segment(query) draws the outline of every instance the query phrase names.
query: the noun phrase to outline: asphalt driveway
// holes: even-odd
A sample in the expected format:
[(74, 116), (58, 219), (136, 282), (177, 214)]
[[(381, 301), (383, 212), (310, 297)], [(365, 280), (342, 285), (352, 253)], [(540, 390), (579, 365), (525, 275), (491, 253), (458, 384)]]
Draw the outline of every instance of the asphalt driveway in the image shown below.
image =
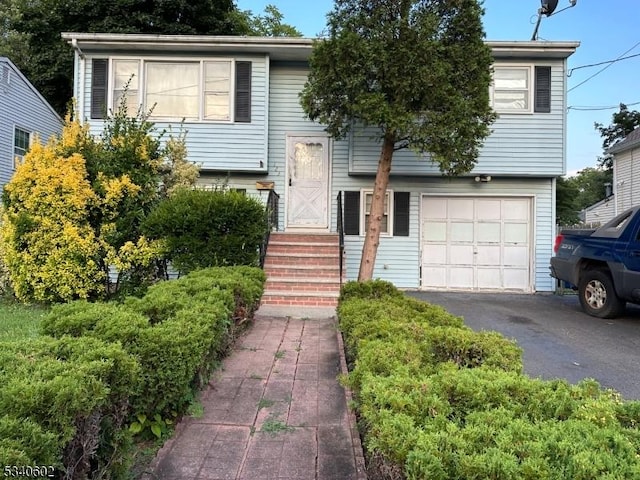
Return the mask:
[(474, 330), (493, 330), (515, 340), (523, 349), (524, 368), (528, 375), (545, 379), (562, 378), (574, 383), (586, 378), (595, 378), (603, 387), (610, 387), (620, 392), (625, 399), (640, 400), (640, 308), (628, 305), (626, 314), (620, 318), (609, 320), (594, 318), (582, 312), (576, 295), (559, 295), (543, 294), (531, 295), (435, 292), (407, 292), (407, 294), (444, 307), (451, 313), (464, 317), (466, 324)]

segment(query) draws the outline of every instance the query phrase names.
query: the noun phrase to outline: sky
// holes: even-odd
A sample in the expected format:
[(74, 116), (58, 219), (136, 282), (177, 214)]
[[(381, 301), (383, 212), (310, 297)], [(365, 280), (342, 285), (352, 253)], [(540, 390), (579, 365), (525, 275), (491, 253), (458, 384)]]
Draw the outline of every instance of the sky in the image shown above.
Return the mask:
[[(577, 0), (576, 6), (559, 11), (570, 6), (570, 0), (559, 0), (556, 13), (550, 17), (543, 16), (538, 36), (540, 40), (559, 41), (578, 41), (582, 44), (568, 60), (568, 68), (571, 73), (568, 79), (567, 156), (567, 175), (573, 175), (583, 168), (597, 166), (597, 159), (602, 153), (602, 139), (594, 127), (595, 122), (608, 126), (620, 103), (625, 103), (632, 111), (640, 109), (640, 0)], [(484, 23), (487, 40), (530, 40), (533, 33), (541, 0), (484, 0)], [(263, 13), (266, 4), (274, 4), (284, 16), (284, 22), (296, 27), (306, 37), (315, 37), (321, 35), (326, 26), (326, 15), (333, 7), (333, 0), (237, 0), (236, 4), (240, 10), (250, 10), (255, 14)], [(576, 68), (632, 55), (639, 56), (607, 65), (585, 68)]]

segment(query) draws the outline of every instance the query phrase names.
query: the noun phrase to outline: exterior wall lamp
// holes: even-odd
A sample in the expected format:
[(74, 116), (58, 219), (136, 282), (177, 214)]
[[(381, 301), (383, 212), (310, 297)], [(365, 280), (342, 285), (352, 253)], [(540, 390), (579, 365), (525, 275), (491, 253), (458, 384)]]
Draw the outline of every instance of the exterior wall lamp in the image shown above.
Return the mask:
[(481, 174), (482, 175), (475, 176), (475, 182), (479, 182), (486, 183), (490, 182), (492, 179), (491, 175)]

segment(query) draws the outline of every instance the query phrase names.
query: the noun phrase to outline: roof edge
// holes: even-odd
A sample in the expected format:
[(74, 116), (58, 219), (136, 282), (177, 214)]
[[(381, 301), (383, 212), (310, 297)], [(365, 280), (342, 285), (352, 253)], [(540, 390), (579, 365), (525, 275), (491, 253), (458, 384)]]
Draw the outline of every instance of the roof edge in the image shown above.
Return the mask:
[(21, 71), (9, 58), (4, 56), (0, 56), (0, 63), (5, 62), (8, 64), (25, 83), (27, 86), (54, 115), (60, 122), (61, 125), (65, 124), (62, 118), (40, 92), (29, 80)]

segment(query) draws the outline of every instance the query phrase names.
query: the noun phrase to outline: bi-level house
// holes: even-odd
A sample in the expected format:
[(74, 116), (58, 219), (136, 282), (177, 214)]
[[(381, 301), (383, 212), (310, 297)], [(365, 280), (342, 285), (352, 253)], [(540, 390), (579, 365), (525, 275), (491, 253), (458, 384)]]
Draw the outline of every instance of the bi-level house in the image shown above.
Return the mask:
[(50, 136), (60, 134), (62, 127), (62, 120), (50, 105), (12, 62), (7, 57), (0, 57), (0, 187), (5, 185), (12, 177), (16, 164), (24, 155), (33, 141), (37, 138), (42, 142), (46, 142)]
[[(184, 121), (190, 160), (201, 164), (201, 182), (206, 185), (226, 178), (230, 187), (278, 200), (277, 234), (272, 234), (267, 253), (266, 267), (269, 278), (264, 303), (334, 304), (339, 280), (338, 233), (344, 233), (344, 279), (356, 279), (380, 147), (363, 131), (356, 128), (346, 140), (333, 141), (319, 124), (307, 120), (299, 103), (299, 93), (305, 84), (313, 39), (296, 38), (221, 37), (64, 33), (75, 50), (75, 95), (80, 112), (97, 132), (101, 130), (105, 110), (116, 106), (128, 81), (127, 100), (132, 107), (154, 108), (150, 118), (160, 129)], [(579, 45), (575, 42), (499, 42), (489, 42), (495, 61), (491, 99), (499, 117), (472, 173), (456, 178), (443, 178), (435, 164), (408, 151), (395, 152), (386, 204), (384, 228), (373, 275), (402, 288), (518, 292), (552, 291), (554, 284), (548, 274), (555, 224), (555, 178), (565, 173), (566, 139), (566, 61)]]

